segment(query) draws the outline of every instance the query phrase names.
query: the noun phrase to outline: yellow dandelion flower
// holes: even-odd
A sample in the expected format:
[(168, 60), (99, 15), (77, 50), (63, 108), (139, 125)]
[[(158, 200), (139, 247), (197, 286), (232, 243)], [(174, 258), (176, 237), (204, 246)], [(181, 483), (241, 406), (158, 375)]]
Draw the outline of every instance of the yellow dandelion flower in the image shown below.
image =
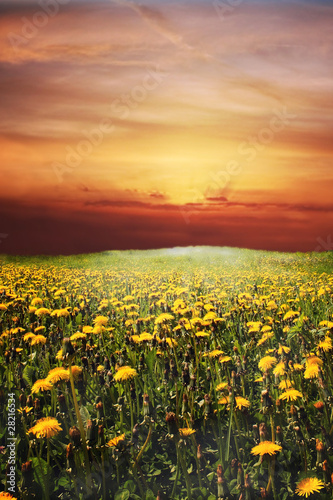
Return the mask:
[(317, 352), (321, 349), (325, 352), (331, 351), (333, 347), (332, 345), (332, 341), (330, 337), (325, 337), (325, 339), (319, 342), (317, 346)]
[(132, 340), (137, 343), (146, 342), (153, 340), (153, 335), (147, 332), (143, 332), (142, 334), (138, 335), (134, 335), (132, 336)]
[(319, 372), (320, 370), (318, 365), (316, 364), (310, 364), (310, 365), (306, 367), (304, 374), (304, 378), (307, 379), (317, 378), (319, 376)]
[(230, 361), (233, 359), (229, 356), (222, 356), (219, 358), (219, 362), (221, 363), (225, 363)]
[(282, 376), (285, 375), (286, 371), (285, 363), (283, 362), (281, 362), (277, 364), (273, 371), (273, 374), (278, 376)]
[(223, 382), (219, 384), (216, 387), (216, 391), (220, 391), (226, 389), (228, 387), (228, 383), (227, 382)]
[(120, 441), (124, 441), (125, 437), (125, 433), (115, 437), (108, 441), (107, 446), (112, 447), (116, 447)]
[(184, 438), (188, 437), (192, 435), (196, 432), (194, 429), (188, 428), (179, 428), (179, 433), (182, 438)]
[(7, 492), (2, 492), (4, 491), (0, 492), (0, 500), (17, 500), (17, 497), (15, 497), (9, 493)]
[(280, 343), (278, 350), (278, 354), (281, 355), (283, 353), (289, 353), (291, 349), (289, 347), (285, 346), (282, 346)]
[(258, 341), (257, 346), (258, 347), (266, 342), (266, 341), (274, 336), (273, 332), (267, 332), (269, 333), (265, 333), (261, 336), (263, 337)]
[(39, 316), (43, 316), (50, 315), (50, 310), (46, 308), (42, 308), (44, 307), (37, 309), (35, 312), (36, 315)]
[(298, 363), (294, 363), (293, 365), (293, 369), (296, 371), (300, 371), (304, 370), (304, 365)]
[(258, 366), (261, 371), (265, 371), (271, 368), (277, 363), (277, 359), (274, 357), (270, 356), (266, 356), (260, 360), (258, 364)]
[(67, 308), (62, 308), (64, 309), (55, 309), (55, 310), (51, 312), (51, 316), (62, 317), (68, 317), (70, 314)]
[(30, 430), (29, 428), (29, 433), (33, 434), (38, 438), (50, 438), (58, 434), (62, 429), (60, 424), (56, 418), (50, 417), (46, 417), (37, 421), (37, 423)]
[(168, 313), (161, 313), (155, 320), (155, 324), (164, 324), (174, 319), (174, 318), (175, 317)]
[(39, 379), (34, 383), (32, 387), (31, 392), (32, 393), (44, 392), (52, 389), (52, 384), (46, 379)]
[(261, 328), (261, 332), (264, 333), (270, 332), (272, 330), (271, 326), (267, 325), (265, 325)]
[(45, 336), (41, 335), (35, 335), (31, 340), (31, 345), (41, 344), (45, 345), (47, 340)]
[(40, 326), (36, 328), (35, 328), (34, 332), (35, 332), (36, 335), (37, 333), (45, 330), (46, 329), (45, 326)]
[[(72, 365), (74, 366), (71, 366), (71, 370), (73, 375), (74, 380), (77, 380), (79, 376), (82, 372), (82, 368), (76, 365)], [(68, 372), (69, 374), (69, 369)]]
[(84, 326), (83, 325), (82, 331), (83, 333), (88, 334), (92, 333), (93, 331), (93, 327), (88, 325)]
[(4, 304), (0, 304), (0, 310), (5, 311), (7, 310), (7, 306)]
[(94, 324), (98, 326), (104, 326), (108, 323), (109, 319), (107, 316), (100, 316), (102, 315), (98, 316), (94, 319)]
[(282, 380), (279, 384), (279, 389), (284, 390), (288, 389), (292, 387), (292, 383), (287, 379), (288, 380)]
[(56, 358), (58, 361), (62, 361), (64, 359), (63, 356), (63, 350), (61, 349), (57, 352), (56, 357)]
[(41, 306), (43, 304), (43, 300), (41, 298), (37, 297), (36, 296), (33, 300), (32, 298), (31, 305), (34, 306)]
[(195, 333), (195, 336), (199, 338), (208, 337), (210, 334), (207, 332), (201, 331), (199, 331)]
[(206, 353), (204, 353), (203, 357), (208, 356), (210, 358), (214, 358), (222, 355), (225, 353), (221, 350), (217, 349), (214, 350)]
[(225, 396), (223, 397), (218, 400), (218, 404), (225, 405), (229, 403), (229, 398)]
[(26, 333), (23, 337), (23, 340), (26, 341), (28, 341), (34, 338), (35, 336), (35, 334), (31, 332)]
[(240, 410), (243, 408), (247, 408), (250, 407), (251, 403), (246, 399), (240, 396), (236, 396), (235, 399), (236, 404), (236, 408)]
[(35, 408), (26, 406), (22, 408), (20, 408), (17, 410), (20, 414), (25, 415), (26, 415), (32, 411)]
[(169, 347), (173, 347), (174, 345), (174, 347), (178, 345), (177, 341), (175, 339), (168, 337), (165, 339), (169, 346)]
[(295, 493), (299, 496), (305, 496), (306, 498), (312, 494), (312, 493), (319, 492), (325, 485), (325, 483), (321, 480), (315, 477), (307, 477), (300, 481), (296, 486)]
[(282, 447), (270, 441), (264, 441), (259, 444), (255, 446), (251, 449), (251, 454), (256, 455), (264, 456), (265, 455), (273, 455), (282, 450)]
[(290, 390), (286, 390), (284, 393), (283, 392), (279, 398), (280, 399), (290, 401), (296, 401), (298, 397), (303, 397), (302, 393), (295, 389), (288, 389)]
[(73, 334), (70, 338), (71, 341), (82, 340), (83, 340), (87, 338), (87, 335), (86, 334), (81, 332), (76, 332), (78, 333)]
[(136, 370), (128, 366), (124, 366), (120, 367), (114, 377), (114, 380), (118, 382), (118, 381), (122, 382), (130, 379), (137, 376), (138, 375)]
[(208, 312), (203, 318), (206, 322), (207, 321), (213, 320), (217, 318), (217, 314), (213, 311)]
[(51, 370), (46, 378), (46, 380), (52, 383), (52, 384), (56, 383), (60, 381), (68, 381), (69, 379), (69, 371), (62, 367), (57, 367)]
[(291, 310), (289, 311), (284, 315), (283, 320), (287, 320), (296, 317), (294, 316), (299, 316), (300, 313), (296, 311)]
[(323, 364), (323, 360), (317, 356), (313, 355), (311, 355), (307, 357), (306, 362), (306, 366), (314, 365), (322, 366)]

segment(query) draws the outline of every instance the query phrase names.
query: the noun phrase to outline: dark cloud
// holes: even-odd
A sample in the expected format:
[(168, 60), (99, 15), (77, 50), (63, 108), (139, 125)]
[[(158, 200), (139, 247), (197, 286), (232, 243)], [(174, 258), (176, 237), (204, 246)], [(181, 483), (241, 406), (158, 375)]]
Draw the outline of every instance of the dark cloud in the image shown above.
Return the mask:
[(241, 216), (238, 211), (189, 210), (182, 207), (169, 206), (169, 210), (140, 203), (136, 205), (130, 202), (116, 203), (104, 206), (88, 205), (83, 209), (68, 210), (60, 207), (40, 207), (32, 205), (6, 202), (0, 204), (2, 216), (1, 233), (8, 234), (7, 238), (2, 240), (0, 251), (9, 254), (67, 254), (93, 252), (117, 249), (142, 249), (197, 245), (226, 246), (285, 251), (313, 251), (318, 245), (318, 237), (326, 241), (332, 226), (332, 214), (306, 210), (308, 216), (300, 218), (293, 216), (292, 212), (275, 210), (257, 212), (249, 209), (243, 209)]

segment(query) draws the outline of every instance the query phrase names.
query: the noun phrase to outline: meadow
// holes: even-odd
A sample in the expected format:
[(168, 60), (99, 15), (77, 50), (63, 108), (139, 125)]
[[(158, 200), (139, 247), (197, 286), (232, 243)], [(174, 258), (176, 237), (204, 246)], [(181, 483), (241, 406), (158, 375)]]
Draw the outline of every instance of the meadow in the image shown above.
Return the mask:
[(331, 253), (290, 254), (222, 248), (195, 247), (153, 251), (129, 251), (65, 257), (18, 257), (0, 256), (0, 440), (1, 472), (0, 499), (75, 500), (170, 500), (263, 499), (286, 500), (298, 497), (332, 499), (333, 465), (333, 368), (331, 363), (333, 323), (333, 258)]

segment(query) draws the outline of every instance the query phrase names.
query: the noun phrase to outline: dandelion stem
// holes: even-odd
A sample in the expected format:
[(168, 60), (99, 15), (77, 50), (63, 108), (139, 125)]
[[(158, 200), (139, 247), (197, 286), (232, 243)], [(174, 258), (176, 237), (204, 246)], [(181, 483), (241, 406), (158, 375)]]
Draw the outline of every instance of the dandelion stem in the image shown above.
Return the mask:
[(85, 460), (86, 470), (86, 482), (88, 491), (91, 491), (91, 480), (90, 465), (86, 441), (85, 437), (85, 433), (81, 416), (75, 392), (74, 380), (71, 365), (71, 359), (69, 362), (69, 375), (72, 394), (75, 410), (79, 426), (81, 437), (83, 451)]

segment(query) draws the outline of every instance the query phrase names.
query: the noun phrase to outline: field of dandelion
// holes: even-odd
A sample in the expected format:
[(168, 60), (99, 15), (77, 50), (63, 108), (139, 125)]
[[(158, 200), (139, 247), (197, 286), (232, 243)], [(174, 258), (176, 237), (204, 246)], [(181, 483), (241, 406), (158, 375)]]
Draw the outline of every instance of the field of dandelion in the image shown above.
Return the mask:
[(333, 254), (288, 254), (219, 248), (194, 247), (190, 249), (114, 252), (82, 256), (31, 258), (0, 256), (0, 437), (1, 473), (0, 498), (63, 500), (71, 499), (114, 500), (196, 499), (200, 500), (268, 498), (286, 500), (300, 496), (332, 499), (333, 446), (333, 369), (331, 363), (333, 323)]

